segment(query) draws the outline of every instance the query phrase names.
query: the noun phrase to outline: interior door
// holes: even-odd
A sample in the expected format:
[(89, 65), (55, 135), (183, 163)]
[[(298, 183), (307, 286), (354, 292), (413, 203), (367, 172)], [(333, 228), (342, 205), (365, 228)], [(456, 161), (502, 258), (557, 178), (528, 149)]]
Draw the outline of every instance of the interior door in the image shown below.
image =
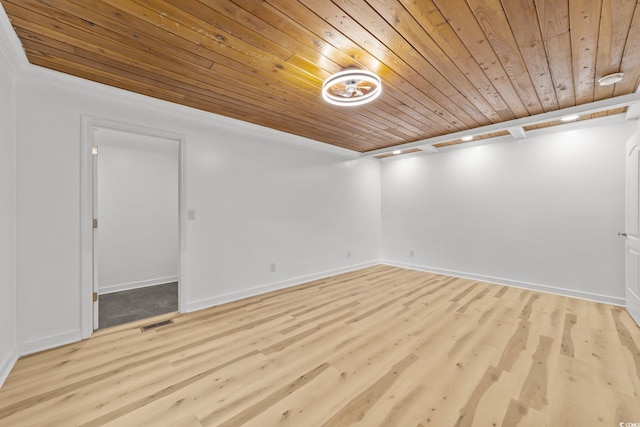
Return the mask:
[(626, 306), (628, 311), (636, 323), (640, 325), (640, 176), (639, 172), (640, 166), (640, 134), (636, 133), (627, 141), (626, 154), (627, 152), (626, 167), (626, 191), (625, 258), (626, 272), (625, 276), (626, 298)]

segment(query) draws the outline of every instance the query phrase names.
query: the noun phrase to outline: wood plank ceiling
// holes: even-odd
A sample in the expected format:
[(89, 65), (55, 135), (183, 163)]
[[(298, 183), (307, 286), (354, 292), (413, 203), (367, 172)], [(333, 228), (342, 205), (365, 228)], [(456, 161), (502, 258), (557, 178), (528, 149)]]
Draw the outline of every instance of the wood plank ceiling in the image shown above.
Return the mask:
[[(187, 0), (0, 0), (16, 31), (31, 63), (102, 83), (362, 152), (383, 148), (633, 93), (637, 89), (640, 76), (640, 4), (633, 0)], [(335, 107), (321, 99), (322, 80), (350, 65), (377, 72), (383, 80), (383, 94), (371, 104), (355, 107)], [(624, 79), (614, 86), (598, 87), (597, 78), (616, 72), (624, 72)]]

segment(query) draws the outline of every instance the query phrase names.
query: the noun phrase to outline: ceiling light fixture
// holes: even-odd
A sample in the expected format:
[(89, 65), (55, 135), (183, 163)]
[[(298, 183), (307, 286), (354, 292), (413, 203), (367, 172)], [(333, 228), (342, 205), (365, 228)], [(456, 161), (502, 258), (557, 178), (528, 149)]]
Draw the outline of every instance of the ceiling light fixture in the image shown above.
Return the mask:
[(561, 118), (561, 121), (567, 123), (565, 122), (569, 122), (577, 120), (580, 116), (576, 114), (572, 115), (569, 115)]
[(467, 142), (472, 140), (473, 138), (473, 136), (465, 136), (461, 138), (461, 140)]
[(598, 84), (601, 86), (605, 86), (612, 85), (621, 81), (623, 77), (624, 73), (618, 72), (620, 73), (614, 73), (604, 76), (599, 79), (598, 80)]
[(334, 105), (345, 106), (353, 106), (362, 105), (372, 101), (380, 95), (382, 88), (381, 79), (376, 74), (369, 71), (358, 69), (354, 67), (348, 67), (329, 77), (324, 83), (322, 87), (322, 95), (324, 100)]
[(398, 155), (402, 153), (402, 151), (400, 150), (395, 150), (391, 153), (394, 155)]

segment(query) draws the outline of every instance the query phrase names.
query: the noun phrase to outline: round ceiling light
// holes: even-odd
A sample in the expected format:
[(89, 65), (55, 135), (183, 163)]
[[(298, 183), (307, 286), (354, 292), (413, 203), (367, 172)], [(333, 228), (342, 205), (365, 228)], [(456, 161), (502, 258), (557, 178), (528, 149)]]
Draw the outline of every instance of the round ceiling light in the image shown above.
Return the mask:
[(322, 95), (324, 100), (334, 105), (345, 106), (355, 106), (364, 104), (372, 101), (380, 95), (382, 88), (381, 79), (376, 74), (369, 71), (358, 69), (354, 67), (349, 67), (329, 77), (324, 83), (322, 87)]
[(580, 116), (577, 114), (573, 114), (575, 115), (570, 115), (562, 117), (561, 120), (563, 122), (569, 122), (577, 120)]
[(615, 73), (604, 76), (599, 79), (598, 80), (598, 84), (601, 86), (605, 86), (612, 85), (621, 81), (623, 77), (624, 73), (619, 72), (621, 73)]

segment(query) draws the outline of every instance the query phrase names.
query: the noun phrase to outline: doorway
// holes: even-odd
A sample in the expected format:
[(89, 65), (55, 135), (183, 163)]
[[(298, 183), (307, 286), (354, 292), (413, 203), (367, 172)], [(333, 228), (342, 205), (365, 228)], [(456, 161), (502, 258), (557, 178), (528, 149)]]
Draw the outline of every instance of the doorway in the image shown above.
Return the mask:
[[(89, 232), (83, 227), (83, 337), (88, 337), (95, 330), (174, 311), (181, 311), (182, 278), (181, 269), (183, 254), (181, 211), (182, 203), (182, 137), (160, 131), (85, 117), (83, 121), (83, 146), (86, 155), (83, 170), (90, 183), (83, 187), (83, 224), (89, 216)], [(90, 299), (90, 305), (84, 298), (87, 293)]]
[(164, 314), (178, 311), (178, 281), (136, 288), (109, 293), (104, 293), (99, 295), (99, 316), (98, 329), (104, 329), (123, 324), (153, 317)]

